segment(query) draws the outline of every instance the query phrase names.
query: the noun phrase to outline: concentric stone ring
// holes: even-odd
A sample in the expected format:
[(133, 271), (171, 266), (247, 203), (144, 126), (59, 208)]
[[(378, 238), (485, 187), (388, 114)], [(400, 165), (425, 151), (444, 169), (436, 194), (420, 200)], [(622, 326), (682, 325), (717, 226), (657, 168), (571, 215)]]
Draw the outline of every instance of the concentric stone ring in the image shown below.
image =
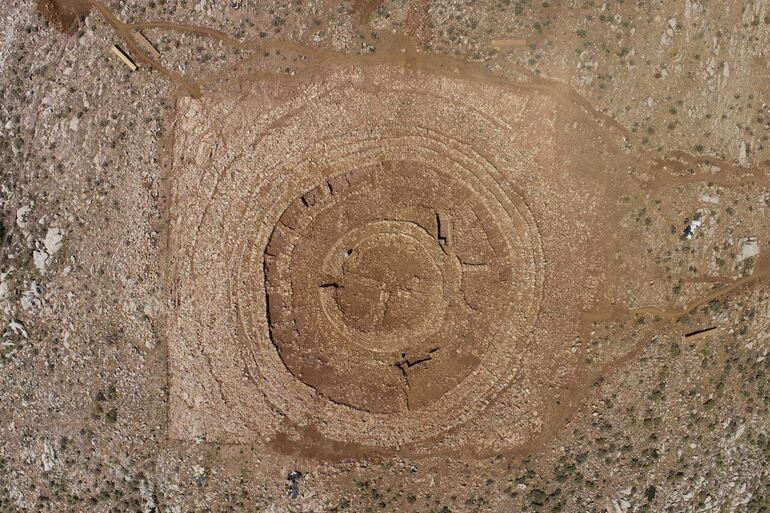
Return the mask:
[(211, 113), (192, 102), (179, 118), (171, 248), (179, 263), (170, 278), (178, 306), (169, 328), (172, 426), (175, 436), (203, 436), (210, 440), (258, 442), (284, 452), (306, 447), (348, 455), (370, 450), (432, 454), (438, 449), (496, 451), (519, 448), (544, 436), (574, 406), (575, 386), (587, 377), (576, 340), (583, 328), (582, 314), (595, 303), (605, 276), (605, 256), (614, 241), (602, 238), (623, 194), (613, 181), (615, 160), (595, 157), (611, 147), (602, 128), (581, 111), (528, 84), (509, 88), (430, 73), (376, 67), (343, 70), (289, 90), (261, 84), (253, 94), (221, 98)]
[(484, 361), (513, 304), (517, 288), (525, 281), (526, 255), (518, 241), (511, 239), (511, 219), (497, 215), (500, 203), (468, 176), (458, 176), (417, 161), (385, 160), (378, 164), (328, 176), (294, 199), (281, 215), (265, 248), (265, 277), (271, 338), (289, 372), (330, 400), (370, 413), (393, 413), (418, 409), (439, 400), (468, 376)]

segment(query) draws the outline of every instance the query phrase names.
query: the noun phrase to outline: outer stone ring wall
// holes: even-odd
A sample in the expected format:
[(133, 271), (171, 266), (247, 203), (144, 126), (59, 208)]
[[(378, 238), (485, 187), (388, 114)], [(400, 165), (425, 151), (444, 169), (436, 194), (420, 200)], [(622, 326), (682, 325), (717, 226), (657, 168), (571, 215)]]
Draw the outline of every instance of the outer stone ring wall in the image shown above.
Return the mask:
[(582, 313), (594, 300), (611, 240), (605, 233), (622, 192), (614, 189), (611, 146), (601, 130), (584, 113), (526, 85), (510, 87), (435, 74), (377, 67), (331, 71), (304, 84), (257, 82), (246, 92), (236, 90), (200, 101), (182, 100), (178, 117), (170, 200), (169, 285), (173, 314), (168, 326), (171, 437), (263, 444), (281, 452), (308, 445), (341, 454), (357, 454), (366, 448), (422, 454), (465, 447), (498, 451), (522, 446), (540, 435), (571, 406), (570, 391), (581, 378), (583, 362), (574, 347)]

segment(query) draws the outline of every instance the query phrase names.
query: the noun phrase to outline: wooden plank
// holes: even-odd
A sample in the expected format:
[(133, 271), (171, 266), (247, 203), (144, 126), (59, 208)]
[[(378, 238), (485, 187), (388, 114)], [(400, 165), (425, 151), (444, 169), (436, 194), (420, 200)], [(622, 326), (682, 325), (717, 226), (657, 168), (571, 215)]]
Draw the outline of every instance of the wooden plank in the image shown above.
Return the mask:
[(505, 49), (517, 47), (525, 47), (527, 44), (526, 40), (522, 39), (496, 39), (491, 41), (491, 46), (501, 49)]
[(688, 333), (682, 333), (682, 341), (691, 341), (700, 339), (710, 335), (716, 334), (719, 328), (716, 326), (712, 326), (693, 331)]
[(155, 47), (141, 32), (137, 31), (135, 33), (136, 39), (141, 46), (150, 54), (157, 59), (159, 59), (161, 55), (159, 51)]
[(120, 58), (132, 71), (136, 71), (138, 67), (128, 55), (121, 49), (118, 46), (114, 45), (112, 47), (112, 52)]

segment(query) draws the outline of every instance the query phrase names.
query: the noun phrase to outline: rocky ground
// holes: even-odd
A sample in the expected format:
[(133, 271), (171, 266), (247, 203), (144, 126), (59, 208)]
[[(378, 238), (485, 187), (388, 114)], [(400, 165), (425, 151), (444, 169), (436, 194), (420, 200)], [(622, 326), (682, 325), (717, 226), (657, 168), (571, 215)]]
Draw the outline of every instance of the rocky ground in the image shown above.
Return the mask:
[[(492, 512), (515, 511), (742, 511), (770, 511), (770, 284), (767, 279), (770, 232), (770, 4), (766, 1), (540, 1), (278, 2), (183, 0), (73, 2), (79, 22), (63, 29), (42, 15), (32, 0), (9, 0), (0, 5), (0, 159), (3, 244), (0, 265), (0, 511), (347, 511)], [(170, 155), (179, 98), (204, 102), (230, 82), (255, 78), (283, 81), (329, 64), (359, 63), (361, 59), (407, 67), (424, 60), (537, 84), (544, 83), (622, 134), (628, 154), (643, 155), (646, 186), (627, 201), (629, 214), (617, 222), (631, 242), (617, 251), (608, 303), (589, 322), (578, 350), (589, 362), (622, 361), (601, 371), (555, 430), (537, 449), (466, 458), (401, 454), (335, 460), (265, 452), (259, 443), (231, 445), (168, 438), (167, 324), (175, 305), (167, 288)], [(160, 52), (162, 69), (136, 53), (123, 22), (141, 30)], [(133, 72), (110, 51), (119, 44), (140, 64)], [(681, 237), (687, 218), (702, 221), (692, 239)], [(221, 31), (187, 30), (185, 24)]]

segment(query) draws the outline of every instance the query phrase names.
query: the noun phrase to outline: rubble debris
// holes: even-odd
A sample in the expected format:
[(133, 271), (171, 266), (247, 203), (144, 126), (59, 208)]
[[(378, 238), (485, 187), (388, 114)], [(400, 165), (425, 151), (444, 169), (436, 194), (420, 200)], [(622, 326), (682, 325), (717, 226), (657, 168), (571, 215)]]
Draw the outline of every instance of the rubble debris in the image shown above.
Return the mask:
[(50, 442), (50, 441), (46, 439), (43, 444), (43, 448), (41, 456), (41, 460), (43, 472), (48, 472), (52, 470), (56, 462), (56, 454), (53, 447)]
[(299, 480), (303, 479), (303, 475), (300, 471), (293, 470), (288, 473), (287, 478), (287, 488), (288, 486), (287, 496), (293, 499), (298, 498), (299, 494)]
[(46, 273), (48, 264), (52, 256), (60, 250), (64, 239), (64, 231), (59, 228), (50, 228), (47, 232), (43, 240), (38, 242), (38, 247), (33, 252), (33, 262), (35, 266), (42, 275)]
[(53, 255), (58, 252), (62, 245), (63, 239), (65, 234), (64, 231), (59, 228), (50, 228), (47, 232), (43, 242), (45, 249), (49, 255)]
[(749, 164), (748, 159), (748, 155), (750, 150), (748, 145), (744, 140), (739, 144), (738, 155), (738, 159), (739, 163), (743, 166), (747, 166)]
[(35, 266), (41, 274), (45, 273), (47, 269), (47, 262), (50, 256), (45, 249), (40, 248), (33, 251), (33, 261)]
[(157, 511), (157, 498), (155, 494), (154, 487), (153, 483), (145, 480), (141, 480), (139, 486), (140, 494), (143, 501), (144, 502), (143, 513), (151, 513)]
[(682, 237), (684, 239), (692, 239), (692, 238), (696, 231), (700, 228), (702, 223), (699, 219), (694, 219), (692, 220), (685, 220), (686, 225)]
[(738, 256), (738, 261), (741, 262), (750, 258), (756, 257), (760, 253), (760, 249), (758, 241), (756, 236), (750, 236), (745, 238), (741, 239), (741, 243), (740, 252)]
[(19, 228), (23, 230), (27, 228), (29, 220), (29, 215), (31, 211), (31, 206), (25, 205), (17, 209), (16, 214), (16, 222)]
[(10, 296), (10, 287), (9, 280), (10, 272), (0, 272), (0, 301), (8, 299)]
[(21, 322), (13, 320), (8, 324), (8, 329), (12, 331), (14, 334), (19, 335), (26, 339), (28, 336), (27, 332)]
[(207, 478), (206, 471), (204, 467), (196, 464), (193, 468), (193, 476), (192, 481), (198, 486), (202, 486), (206, 484)]
[(41, 307), (43, 305), (43, 301), (41, 297), (43, 290), (42, 286), (36, 281), (32, 281), (26, 292), (22, 295), (21, 304), (23, 310), (27, 311), (32, 309)]

